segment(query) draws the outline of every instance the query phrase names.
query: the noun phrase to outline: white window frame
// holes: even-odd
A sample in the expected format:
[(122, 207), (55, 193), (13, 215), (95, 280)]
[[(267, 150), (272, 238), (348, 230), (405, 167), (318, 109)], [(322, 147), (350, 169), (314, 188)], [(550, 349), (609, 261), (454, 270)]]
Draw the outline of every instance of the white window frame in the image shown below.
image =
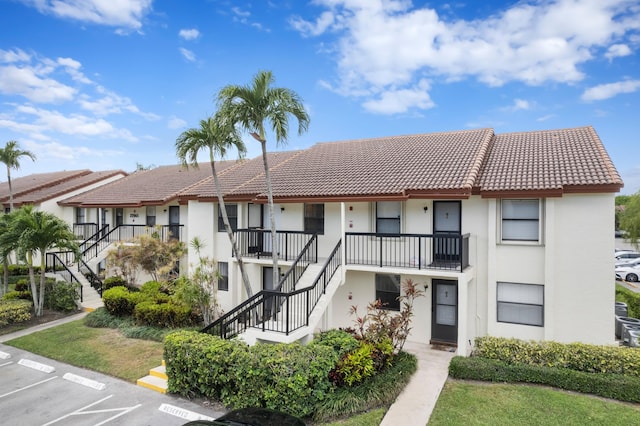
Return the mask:
[[(500, 242), (508, 244), (525, 244), (538, 245), (542, 244), (543, 214), (543, 206), (544, 204), (542, 199), (503, 199), (498, 203), (499, 215)], [(537, 231), (535, 236), (525, 237), (526, 230), (522, 230), (518, 236), (517, 229), (509, 231), (505, 228), (512, 227), (520, 222), (520, 226), (533, 223), (537, 224)], [(526, 213), (526, 204), (530, 204), (534, 202), (537, 202), (537, 217)], [(510, 205), (520, 207), (519, 211), (514, 211), (507, 214), (504, 210)]]
[[(545, 314), (544, 305), (544, 285), (507, 282), (497, 282), (496, 291), (496, 304), (497, 322), (533, 326), (544, 327), (544, 318)], [(530, 317), (536, 316), (537, 320), (527, 319), (527, 314)]]

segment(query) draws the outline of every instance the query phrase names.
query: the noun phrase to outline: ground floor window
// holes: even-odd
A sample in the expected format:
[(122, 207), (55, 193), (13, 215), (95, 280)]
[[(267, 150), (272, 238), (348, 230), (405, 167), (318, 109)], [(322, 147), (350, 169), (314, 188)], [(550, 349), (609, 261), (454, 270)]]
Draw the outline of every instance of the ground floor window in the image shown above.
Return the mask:
[(219, 274), (218, 281), (218, 290), (223, 291), (228, 291), (228, 263), (226, 262), (218, 262), (218, 270)]
[(400, 303), (399, 299), (400, 295), (400, 275), (384, 274), (376, 274), (375, 276), (376, 296), (375, 294), (376, 299), (381, 301), (384, 309), (400, 311)]
[(527, 284), (504, 282), (497, 282), (497, 321), (500, 322), (539, 326), (544, 326), (544, 285)]

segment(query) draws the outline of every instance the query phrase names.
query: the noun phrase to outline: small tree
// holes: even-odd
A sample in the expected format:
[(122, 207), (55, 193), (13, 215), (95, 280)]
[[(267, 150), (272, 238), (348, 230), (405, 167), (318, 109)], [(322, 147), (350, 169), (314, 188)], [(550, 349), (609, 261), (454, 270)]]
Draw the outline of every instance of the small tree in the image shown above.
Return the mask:
[(638, 241), (640, 238), (640, 191), (628, 197), (624, 210), (620, 212), (620, 229), (624, 230), (627, 234), (626, 237), (637, 250), (639, 247)]
[(196, 237), (190, 242), (190, 246), (194, 249), (198, 256), (198, 263), (195, 267), (194, 271), (188, 276), (183, 276), (176, 281), (176, 296), (193, 309), (198, 308), (202, 314), (204, 325), (209, 324), (219, 317), (221, 311), (217, 299), (218, 281), (220, 277), (217, 262), (213, 259), (201, 256), (201, 251), (204, 246), (203, 242)]
[(36, 158), (35, 154), (27, 150), (22, 150), (18, 142), (13, 140), (7, 142), (4, 148), (0, 148), (0, 162), (4, 163), (6, 167), (10, 201), (10, 211), (13, 211), (14, 206), (13, 203), (13, 194), (10, 169), (19, 170), (20, 168), (20, 157), (28, 157), (34, 162)]
[(358, 316), (357, 306), (352, 306), (350, 310), (351, 314), (357, 316), (354, 321), (355, 327), (355, 336), (359, 339), (375, 343), (380, 342), (385, 339), (389, 339), (392, 343), (394, 353), (396, 354), (401, 351), (411, 330), (411, 323), (413, 315), (413, 306), (416, 298), (424, 296), (424, 291), (418, 288), (418, 284), (411, 279), (405, 279), (401, 286), (401, 293), (398, 299), (401, 305), (400, 312), (396, 314), (389, 310), (385, 309), (383, 303), (379, 300), (370, 303), (367, 308), (367, 313), (362, 316)]
[(154, 281), (164, 282), (168, 281), (175, 268), (176, 264), (186, 251), (183, 243), (176, 239), (162, 240), (156, 236), (140, 235), (129, 242), (118, 244), (115, 249), (108, 254), (108, 259), (110, 266), (119, 269), (120, 273), (130, 284), (134, 284), (139, 271), (143, 271), (149, 274)]

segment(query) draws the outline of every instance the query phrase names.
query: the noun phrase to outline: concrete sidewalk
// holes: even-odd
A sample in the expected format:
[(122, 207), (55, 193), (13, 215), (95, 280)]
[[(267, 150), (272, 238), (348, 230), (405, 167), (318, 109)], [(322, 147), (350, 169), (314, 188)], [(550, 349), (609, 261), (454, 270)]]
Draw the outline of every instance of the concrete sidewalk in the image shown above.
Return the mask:
[(413, 354), (417, 357), (418, 363), (417, 370), (406, 387), (391, 406), (382, 421), (381, 426), (413, 425), (422, 426), (427, 424), (443, 387), (448, 377), (448, 369), (450, 361), (456, 353), (431, 349), (430, 345), (407, 342), (402, 350)]
[(81, 319), (85, 317), (89, 313), (85, 311), (56, 320), (31, 327), (15, 332), (3, 335), (0, 335), (0, 343), (1, 343), (36, 332), (50, 328), (73, 321)]

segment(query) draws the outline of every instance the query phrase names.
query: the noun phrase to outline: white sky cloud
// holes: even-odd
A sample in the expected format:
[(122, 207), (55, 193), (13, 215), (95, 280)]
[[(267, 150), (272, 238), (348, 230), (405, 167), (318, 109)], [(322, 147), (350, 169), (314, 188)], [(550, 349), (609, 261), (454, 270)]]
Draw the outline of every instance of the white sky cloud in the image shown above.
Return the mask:
[(194, 29), (181, 29), (179, 32), (179, 36), (184, 39), (187, 40), (193, 40), (198, 38), (201, 34), (197, 29), (193, 28)]
[(612, 60), (613, 58), (627, 56), (632, 54), (632, 52), (628, 45), (624, 44), (614, 44), (609, 47), (605, 55), (608, 59)]
[[(338, 67), (338, 82), (333, 85), (345, 96), (362, 97), (365, 107), (377, 106), (383, 91), (390, 91), (389, 97), (403, 102), (397, 95), (403, 89), (415, 94), (420, 80), (427, 77), (432, 81), (444, 82), (475, 79), (489, 86), (498, 86), (515, 81), (530, 85), (540, 85), (550, 82), (572, 84), (585, 78), (580, 66), (600, 55), (620, 55), (625, 53), (618, 40), (640, 29), (640, 8), (625, 0), (594, 1), (586, 0), (569, 0), (517, 2), (510, 8), (486, 18), (470, 21), (439, 16), (436, 10), (425, 7), (415, 7), (407, 0), (366, 1), (362, 0), (316, 0), (314, 4), (326, 9), (313, 21), (295, 18), (289, 23), (304, 36), (321, 36), (326, 33), (338, 34), (336, 62)], [(405, 106), (421, 108), (433, 106), (429, 102), (417, 103), (415, 98), (407, 97)], [(404, 109), (398, 105), (388, 111)]]
[(29, 6), (34, 7), (40, 12), (46, 14), (51, 14), (61, 18), (69, 19), (102, 25), (128, 28), (138, 30), (142, 27), (142, 20), (151, 10), (153, 0), (20, 0), (25, 4)]
[(626, 80), (618, 82), (599, 85), (590, 88), (584, 91), (581, 98), (585, 101), (595, 101), (608, 99), (617, 96), (618, 94), (631, 93), (640, 90), (640, 80)]
[(189, 61), (192, 62), (196, 60), (196, 56), (195, 53), (188, 49), (181, 47), (180, 46), (179, 51), (184, 58)]
[(173, 116), (169, 118), (169, 120), (166, 126), (170, 129), (178, 129), (186, 127), (187, 123), (186, 121), (177, 117)]
[(25, 66), (17, 66), (13, 64), (6, 66), (0, 64), (0, 93), (8, 95), (16, 95), (21, 96), (31, 101), (41, 103), (57, 103), (72, 100), (77, 93), (76, 89), (46, 76), (48, 70), (39, 69), (35, 67)]

